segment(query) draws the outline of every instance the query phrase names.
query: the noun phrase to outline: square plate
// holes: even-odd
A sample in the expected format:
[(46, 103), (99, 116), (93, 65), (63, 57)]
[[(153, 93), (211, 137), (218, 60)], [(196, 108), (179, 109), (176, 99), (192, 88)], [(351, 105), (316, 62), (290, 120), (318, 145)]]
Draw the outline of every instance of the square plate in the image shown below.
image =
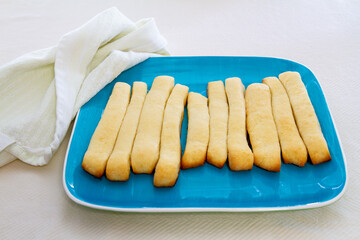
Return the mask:
[[(302, 209), (324, 206), (334, 202), (343, 195), (347, 181), (347, 172), (345, 158), (337, 132), (320, 85), (311, 71), (303, 65), (290, 61), (282, 59), (259, 57), (160, 57), (149, 59), (124, 72), (104, 88), (81, 108), (77, 115), (67, 152), (64, 167), (63, 182), (66, 193), (73, 201), (86, 206), (105, 210), (147, 212), (238, 211), (242, 212), (255, 211), (272, 211)], [(235, 172), (230, 170), (227, 163), (221, 170), (209, 164), (193, 169), (181, 170), (176, 185), (171, 188), (157, 188), (153, 186), (153, 175), (142, 174), (138, 175), (131, 173), (129, 181), (123, 182), (111, 182), (104, 177), (98, 179), (85, 172), (81, 166), (82, 160), (94, 131), (101, 117), (115, 82), (122, 81), (132, 85), (133, 81), (142, 81), (147, 83), (149, 89), (154, 78), (159, 75), (169, 75), (175, 77), (175, 82), (187, 85), (193, 91), (206, 95), (208, 81), (223, 80), (229, 77), (240, 77), (245, 86), (255, 82), (261, 82), (264, 77), (277, 76), (284, 71), (298, 71), (301, 75), (313, 104), (323, 132), (328, 144), (332, 160), (323, 164), (313, 165), (309, 162), (302, 168), (288, 164), (283, 164), (279, 173), (269, 172), (254, 166), (251, 171)], [(185, 111), (181, 134), (181, 143), (183, 152), (186, 144), (187, 126), (187, 108)]]

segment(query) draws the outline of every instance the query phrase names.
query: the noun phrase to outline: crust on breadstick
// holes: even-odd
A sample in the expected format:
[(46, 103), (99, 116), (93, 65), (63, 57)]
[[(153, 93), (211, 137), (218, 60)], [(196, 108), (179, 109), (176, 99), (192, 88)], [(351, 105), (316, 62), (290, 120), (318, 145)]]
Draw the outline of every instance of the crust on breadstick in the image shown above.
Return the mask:
[(141, 112), (147, 91), (147, 84), (143, 82), (133, 82), (132, 94), (131, 99), (121, 126), (118, 134), (114, 149), (107, 163), (106, 170), (106, 176), (109, 180), (116, 181), (125, 181), (129, 179), (130, 171), (130, 156), (133, 145), (136, 132)]
[(228, 100), (229, 108), (228, 135), (227, 137), (228, 149), (229, 166), (231, 170), (239, 171), (242, 170), (251, 170), (254, 162), (254, 157), (252, 152), (248, 144), (247, 140), (246, 123), (245, 100), (244, 93), (245, 95), (245, 88), (242, 83), (240, 78), (235, 77), (233, 78), (229, 78), (225, 80), (226, 95)]
[(161, 130), (163, 119), (164, 110), (167, 100), (174, 85), (174, 78), (169, 76), (157, 76), (154, 80), (151, 88), (145, 99), (145, 100), (141, 114), (137, 132), (134, 143), (133, 149), (131, 155), (131, 166), (134, 173), (144, 173), (151, 174), (153, 171), (159, 158)]
[(181, 153), (181, 146), (180, 139), (182, 120), (183, 122), (184, 109), (186, 102), (189, 88), (187, 86), (176, 84), (172, 91), (171, 95), (170, 95), (165, 108), (164, 117), (161, 135), (161, 139), (160, 156), (159, 160), (156, 166), (154, 177), (154, 186), (159, 187), (169, 187), (174, 186), (177, 180), (179, 173), (180, 169)]
[(100, 178), (104, 173), (107, 161), (109, 157), (112, 152), (116, 139), (119, 130), (129, 102), (130, 96), (130, 87), (127, 83), (119, 82), (115, 84), (112, 92), (101, 118), (95, 131), (92, 137), (89, 145), (84, 157), (82, 164), (82, 168), (89, 173), (96, 177)]
[(298, 131), (292, 111), (289, 99), (285, 89), (277, 77), (268, 77), (263, 79), (263, 83), (267, 84), (269, 86), (271, 93), (271, 100), (273, 116), (275, 121), (280, 142), (282, 155), (284, 163), (291, 163), (301, 167), (303, 167), (307, 161), (308, 154), (304, 143)]
[(272, 115), (270, 89), (267, 85), (260, 83), (255, 83), (248, 86), (245, 94), (246, 110), (247, 120), (246, 118), (247, 127), (254, 156), (254, 161), (255, 165), (269, 171), (279, 172), (281, 167), (281, 158), (280, 147), (275, 123)]
[(207, 162), (221, 169), (225, 163), (227, 159), (227, 146), (228, 112), (228, 105), (224, 85), (222, 81), (215, 81), (213, 82), (209, 82), (207, 90), (208, 94), (209, 102), (210, 126), (210, 133), (209, 144), (207, 154)]
[(207, 150), (209, 141), (209, 117), (208, 102), (207, 98), (198, 93), (190, 92), (188, 95), (187, 105), (188, 115), (188, 124), (187, 139), (184, 154), (182, 158), (181, 165), (182, 169), (194, 168), (202, 165), (205, 163)]
[(327, 144), (322, 132), (319, 122), (312, 104), (309, 97), (305, 86), (301, 79), (300, 73), (296, 72), (285, 72), (281, 74), (280, 73), (279, 78), (285, 88), (290, 100), (290, 101), (295, 118), (298, 129), (305, 144), (309, 153), (310, 158), (313, 164), (318, 164), (324, 162), (329, 161), (331, 158)]

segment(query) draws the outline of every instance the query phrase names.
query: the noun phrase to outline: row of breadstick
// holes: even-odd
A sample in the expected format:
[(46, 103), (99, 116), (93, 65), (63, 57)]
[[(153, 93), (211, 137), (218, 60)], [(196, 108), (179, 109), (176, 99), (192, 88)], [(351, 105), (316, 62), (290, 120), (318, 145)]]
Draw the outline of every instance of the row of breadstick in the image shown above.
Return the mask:
[(159, 186), (170, 186), (174, 185), (177, 179), (180, 168), (181, 149), (180, 142), (180, 131), (189, 88), (186, 86), (178, 84), (174, 85), (174, 78), (167, 76), (160, 76), (154, 79), (152, 86), (147, 95), (147, 85), (142, 82), (134, 82), (131, 99), (130, 98), (130, 86), (125, 83), (116, 83), (99, 123), (92, 137), (87, 151), (85, 154), (82, 164), (83, 169), (96, 177), (101, 177), (105, 172), (108, 179), (114, 181), (125, 181), (129, 178), (130, 172), (130, 165), (134, 173), (152, 173), (156, 167), (154, 179), (154, 185)]
[[(236, 171), (252, 169), (253, 164), (270, 171), (280, 171), (282, 154), (284, 163), (291, 163), (303, 167), (307, 161), (308, 153), (313, 164), (321, 163), (331, 159), (326, 141), (321, 131), (320, 125), (300, 75), (296, 72), (286, 72), (277, 77), (264, 78), (263, 83), (250, 84), (246, 90), (239, 78), (229, 78), (224, 81), (208, 82), (208, 99), (200, 94), (192, 92), (188, 93), (189, 88), (179, 84), (174, 85), (174, 78), (167, 76), (156, 77), (148, 94), (146, 83), (134, 82), (131, 98), (129, 85), (125, 83), (116, 83), (101, 119), (95, 131), (83, 160), (82, 167), (93, 176), (100, 177), (106, 172), (107, 179), (115, 181), (123, 181), (128, 180), (131, 166), (134, 173), (144, 173), (151, 174), (155, 168), (154, 185), (160, 187), (173, 186), (177, 180), (180, 168), (186, 169), (200, 166), (207, 162), (220, 168), (229, 160), (229, 168)], [(188, 133), (184, 154), (181, 160), (180, 133), (186, 101), (188, 112)], [(248, 143), (247, 134), (249, 134), (251, 149)]]

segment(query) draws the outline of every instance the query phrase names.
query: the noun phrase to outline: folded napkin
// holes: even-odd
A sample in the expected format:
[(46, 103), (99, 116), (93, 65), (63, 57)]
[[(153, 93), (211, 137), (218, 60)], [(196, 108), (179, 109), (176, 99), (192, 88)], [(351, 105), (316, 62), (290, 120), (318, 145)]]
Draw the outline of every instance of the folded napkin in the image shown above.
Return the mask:
[(63, 36), (57, 46), (33, 52), (25, 55), (0, 68), (0, 167), (18, 158), (26, 163), (38, 166), (47, 164), (62, 141), (72, 120), (81, 106), (123, 71), (152, 56), (159, 56), (168, 54), (165, 48), (167, 42), (160, 34), (153, 19), (143, 19), (136, 23), (132, 22), (115, 8), (110, 8), (96, 16), (83, 26)]

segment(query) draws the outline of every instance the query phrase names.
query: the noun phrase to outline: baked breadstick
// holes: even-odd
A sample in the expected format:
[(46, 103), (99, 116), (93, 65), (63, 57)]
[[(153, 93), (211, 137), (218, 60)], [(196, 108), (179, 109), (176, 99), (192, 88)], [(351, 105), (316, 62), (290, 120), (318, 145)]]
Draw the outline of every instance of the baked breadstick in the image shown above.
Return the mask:
[(143, 82), (134, 82), (132, 90), (132, 96), (123, 121), (118, 134), (115, 146), (111, 155), (107, 163), (106, 170), (106, 176), (109, 180), (116, 181), (125, 181), (129, 179), (130, 171), (130, 156), (133, 145), (136, 132), (141, 112), (147, 91), (147, 84)]
[(181, 164), (183, 169), (192, 168), (200, 166), (204, 164), (206, 159), (206, 154), (209, 141), (209, 112), (207, 102), (208, 102), (207, 98), (198, 93), (190, 92), (188, 95), (187, 105), (188, 115), (188, 126), (186, 146), (185, 149)]
[(295, 117), (296, 123), (302, 138), (306, 146), (313, 164), (318, 164), (324, 162), (329, 161), (331, 158), (327, 144), (325, 139), (322, 133), (321, 128), (314, 109), (311, 102), (304, 84), (303, 83), (300, 74), (296, 72), (285, 72), (281, 74), (280, 73), (279, 78), (286, 90), (289, 97), (293, 112)]
[(235, 77), (226, 79), (225, 84), (226, 92), (229, 105), (228, 137), (227, 135), (229, 165), (230, 169), (235, 171), (244, 170), (248, 170), (252, 169), (254, 158), (253, 154), (248, 144), (247, 140), (246, 123), (245, 100), (244, 96), (245, 92), (245, 88), (242, 83), (240, 78)]
[(92, 137), (89, 145), (84, 157), (82, 164), (82, 168), (89, 173), (96, 177), (100, 178), (104, 173), (107, 161), (109, 157), (112, 152), (116, 139), (119, 130), (129, 102), (130, 96), (130, 87), (127, 83), (119, 82), (115, 84), (112, 92), (101, 118), (95, 131)]
[(207, 161), (211, 164), (221, 169), (225, 163), (227, 159), (227, 141), (228, 109), (228, 105), (224, 85), (222, 81), (208, 82), (208, 89), (207, 89), (209, 101), (210, 125), (210, 137), (208, 149), (207, 154)]
[(154, 79), (152, 86), (145, 100), (141, 114), (137, 132), (134, 143), (133, 149), (131, 155), (131, 165), (134, 173), (145, 173), (150, 174), (152, 173), (159, 158), (160, 142), (161, 129), (163, 120), (164, 108), (171, 91), (174, 86), (174, 78), (169, 76), (159, 76)]
[(255, 83), (248, 86), (245, 96), (247, 120), (247, 127), (254, 156), (254, 161), (255, 165), (264, 169), (277, 172), (280, 171), (281, 165), (281, 160), (280, 147), (276, 127), (272, 113), (270, 91), (267, 85), (259, 83)]
[(172, 91), (167, 102), (164, 114), (164, 118), (162, 128), (161, 136), (161, 140), (160, 157), (155, 169), (154, 180), (153, 184), (157, 187), (169, 187), (174, 186), (177, 180), (179, 174), (180, 168), (181, 150), (180, 137), (182, 121), (183, 121), (184, 109), (186, 102), (189, 88), (187, 86), (176, 84)]
[(271, 97), (272, 111), (276, 126), (281, 147), (282, 155), (284, 163), (291, 163), (301, 167), (303, 167), (307, 161), (307, 151), (303, 141), (300, 136), (293, 116), (291, 106), (286, 91), (281, 83), (278, 78), (274, 77), (270, 77), (263, 79), (263, 82), (269, 86), (271, 93)]

